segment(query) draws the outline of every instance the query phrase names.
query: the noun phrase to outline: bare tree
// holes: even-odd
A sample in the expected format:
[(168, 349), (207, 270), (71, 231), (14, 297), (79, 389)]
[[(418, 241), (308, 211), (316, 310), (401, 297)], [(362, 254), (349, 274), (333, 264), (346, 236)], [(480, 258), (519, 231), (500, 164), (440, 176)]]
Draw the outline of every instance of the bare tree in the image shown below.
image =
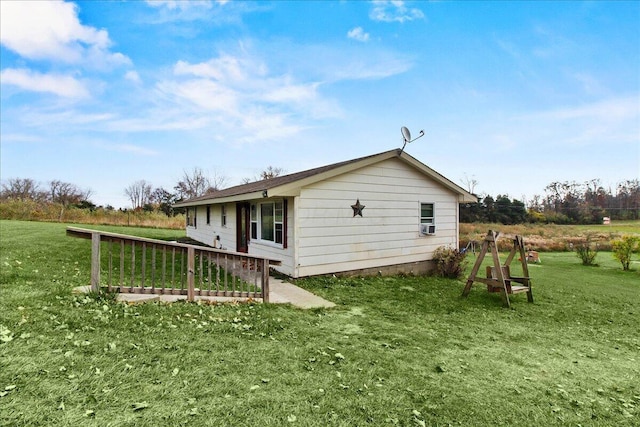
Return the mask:
[(89, 190), (81, 190), (77, 185), (57, 180), (49, 181), (49, 188), (48, 199), (52, 202), (60, 205), (59, 221), (62, 221), (64, 215), (65, 209), (71, 205), (79, 205), (80, 203), (88, 201), (91, 191)]
[(174, 188), (177, 191), (179, 199), (187, 199), (197, 197), (217, 191), (223, 188), (227, 181), (227, 177), (214, 172), (212, 179), (205, 175), (204, 171), (198, 167), (194, 167), (190, 172), (185, 170), (183, 173), (183, 177)]
[(243, 178), (242, 181), (243, 184), (247, 184), (247, 183), (270, 179), (283, 175), (286, 171), (282, 168), (269, 166), (258, 175), (252, 178)]
[(151, 198), (151, 192), (152, 190), (151, 185), (144, 180), (140, 180), (131, 184), (125, 188), (125, 194), (131, 200), (132, 206), (135, 209), (141, 208), (150, 202)]
[(269, 166), (263, 171), (262, 171), (260, 176), (262, 180), (271, 179), (278, 176), (282, 175), (285, 172), (284, 169), (277, 167)]
[(218, 191), (224, 188), (227, 184), (228, 179), (225, 175), (219, 174), (215, 171), (214, 170), (212, 178), (210, 180), (210, 186), (208, 190), (208, 192)]
[(466, 187), (469, 193), (474, 194), (475, 194), (475, 190), (476, 186), (480, 183), (475, 179), (474, 175), (470, 178), (465, 174), (464, 178), (461, 181)]
[(12, 199), (21, 201), (32, 200), (42, 200), (46, 198), (45, 194), (42, 190), (37, 182), (29, 178), (13, 178), (8, 180), (6, 184), (2, 184), (2, 189), (0, 196), (3, 199)]
[(48, 197), (50, 201), (61, 204), (64, 207), (74, 204), (78, 204), (89, 199), (92, 190), (83, 190), (74, 184), (64, 182), (57, 180), (49, 181), (49, 192)]

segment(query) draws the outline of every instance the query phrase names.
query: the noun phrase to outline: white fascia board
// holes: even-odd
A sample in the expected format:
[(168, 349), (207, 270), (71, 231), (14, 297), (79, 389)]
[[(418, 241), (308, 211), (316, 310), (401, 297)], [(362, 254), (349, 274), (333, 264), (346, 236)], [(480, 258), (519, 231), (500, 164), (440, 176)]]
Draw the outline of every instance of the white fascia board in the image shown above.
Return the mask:
[(177, 207), (188, 207), (208, 205), (221, 204), (258, 199), (262, 199), (263, 197), (262, 193), (261, 191), (255, 192), (238, 195), (219, 198), (205, 199), (193, 202), (178, 203), (173, 206)]

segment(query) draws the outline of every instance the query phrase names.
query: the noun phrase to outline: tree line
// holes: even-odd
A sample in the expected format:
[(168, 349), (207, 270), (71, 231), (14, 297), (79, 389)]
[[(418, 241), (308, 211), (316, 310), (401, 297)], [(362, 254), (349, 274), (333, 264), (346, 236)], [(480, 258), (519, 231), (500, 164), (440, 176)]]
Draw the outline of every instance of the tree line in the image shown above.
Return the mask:
[[(227, 177), (216, 172), (208, 174), (198, 166), (192, 169), (183, 171), (183, 175), (172, 188), (155, 187), (149, 182), (143, 179), (131, 183), (123, 190), (123, 194), (129, 199), (131, 206), (120, 210), (127, 212), (130, 209), (137, 212), (162, 212), (168, 217), (183, 213), (185, 209), (173, 208), (174, 204), (184, 200), (209, 194), (224, 188), (228, 181)], [(30, 178), (11, 178), (2, 183), (0, 193), (0, 201), (33, 202), (43, 204), (53, 204), (60, 207), (60, 218), (65, 210), (71, 207), (92, 210), (98, 209), (115, 210), (111, 205), (97, 207), (90, 199), (92, 191), (87, 189), (83, 189), (74, 184), (57, 180), (50, 181), (43, 185)], [(243, 184), (260, 180), (273, 178), (284, 173), (282, 168), (268, 166), (265, 170), (252, 177), (242, 179)]]
[(49, 181), (45, 187), (34, 180), (29, 178), (12, 178), (3, 183), (0, 193), (0, 200), (10, 200), (25, 201), (46, 202), (58, 204), (63, 208), (67, 208), (71, 206), (76, 206), (82, 208), (87, 208), (96, 207), (89, 201), (92, 191), (88, 189), (83, 189), (74, 184), (57, 180)]
[[(606, 216), (614, 220), (640, 220), (640, 179), (621, 181), (614, 189), (603, 186), (598, 178), (583, 183), (571, 182), (553, 182), (546, 186), (542, 196), (536, 195), (527, 202), (511, 198), (507, 195), (499, 195), (495, 198), (489, 195), (479, 198), (477, 203), (468, 203), (460, 206), (460, 222), (485, 222), (511, 224), (531, 222), (565, 224), (590, 224), (601, 223)], [(173, 207), (176, 202), (205, 195), (225, 188), (228, 181), (226, 176), (216, 173), (208, 175), (200, 168), (196, 167), (189, 171), (185, 170), (180, 180), (170, 189), (156, 187), (144, 180), (135, 181), (124, 189), (134, 211), (161, 212), (170, 218), (184, 211)], [(11, 178), (1, 185), (0, 200), (32, 201), (59, 205), (60, 217), (70, 207), (93, 210), (98, 208), (90, 199), (92, 191), (67, 182), (54, 180), (42, 185), (30, 178)], [(242, 184), (283, 175), (283, 169), (270, 166), (256, 176), (243, 179)], [(105, 210), (114, 210), (112, 206), (105, 206)], [(468, 181), (475, 187), (477, 181)]]
[(528, 222), (541, 223), (570, 224), (600, 224), (606, 216), (612, 220), (635, 220), (640, 219), (640, 180), (636, 179), (623, 181), (617, 184), (615, 189), (604, 187), (599, 179), (594, 179), (583, 183), (571, 182), (552, 182), (544, 188), (544, 196), (536, 195), (526, 203), (516, 199), (512, 199), (507, 195), (498, 195), (495, 199), (488, 195), (478, 199), (478, 203), (465, 204), (460, 206), (460, 222), (490, 222), (508, 224), (515, 224)]

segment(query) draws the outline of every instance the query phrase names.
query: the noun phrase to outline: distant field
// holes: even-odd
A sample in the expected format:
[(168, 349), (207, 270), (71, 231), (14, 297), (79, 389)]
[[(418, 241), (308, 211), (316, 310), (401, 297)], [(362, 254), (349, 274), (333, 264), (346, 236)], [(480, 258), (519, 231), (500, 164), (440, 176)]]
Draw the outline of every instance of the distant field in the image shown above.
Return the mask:
[(11, 220), (54, 222), (100, 225), (109, 225), (179, 229), (184, 229), (185, 219), (183, 213), (173, 217), (167, 217), (164, 213), (158, 212), (107, 210), (101, 208), (93, 210), (70, 207), (64, 208), (60, 205), (49, 203), (40, 203), (32, 201), (10, 201), (2, 200), (0, 204), (0, 219)]
[[(566, 225), (544, 224), (529, 224), (509, 225), (482, 223), (460, 223), (460, 237), (461, 245), (465, 245), (472, 240), (481, 241), (486, 234), (488, 230), (500, 231), (502, 236), (508, 237), (515, 235), (523, 235), (528, 249), (542, 251), (565, 251), (569, 249), (569, 245), (583, 241), (589, 235), (593, 242), (598, 244), (601, 250), (611, 250), (610, 241), (627, 234), (640, 236), (640, 221), (615, 221), (610, 225)], [(509, 239), (504, 239), (505, 244)]]
[[(632, 271), (625, 273), (609, 253), (599, 253), (596, 267), (583, 267), (574, 253), (544, 253), (541, 264), (530, 265), (535, 303), (528, 304), (524, 295), (512, 296), (512, 310), (503, 308), (500, 296), (476, 285), (467, 299), (460, 297), (464, 282), (430, 277), (310, 278), (296, 283), (338, 304), (336, 308), (305, 311), (282, 305), (203, 305), (192, 303), (126, 305), (113, 302), (110, 298), (71, 294), (72, 288), (89, 283), (91, 241), (65, 237), (65, 224), (11, 221), (0, 221), (0, 425), (5, 426), (397, 426), (635, 426), (640, 418), (640, 378), (638, 320), (640, 309), (640, 256), (634, 256)], [(162, 239), (178, 238), (182, 231), (123, 227), (118, 232)]]

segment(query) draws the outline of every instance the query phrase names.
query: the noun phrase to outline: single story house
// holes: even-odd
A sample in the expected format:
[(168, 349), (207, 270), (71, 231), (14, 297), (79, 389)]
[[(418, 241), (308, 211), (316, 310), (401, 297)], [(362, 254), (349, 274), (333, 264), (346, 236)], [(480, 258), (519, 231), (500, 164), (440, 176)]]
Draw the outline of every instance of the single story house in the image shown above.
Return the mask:
[(176, 207), (187, 208), (186, 233), (188, 237), (211, 246), (279, 260), (278, 271), (293, 278), (334, 273), (361, 274), (423, 273), (431, 267), (430, 260), (435, 249), (441, 246), (458, 247), (459, 221), (459, 203), (477, 202), (477, 198), (402, 150), (395, 149), (377, 154), (225, 189), (177, 203)]

